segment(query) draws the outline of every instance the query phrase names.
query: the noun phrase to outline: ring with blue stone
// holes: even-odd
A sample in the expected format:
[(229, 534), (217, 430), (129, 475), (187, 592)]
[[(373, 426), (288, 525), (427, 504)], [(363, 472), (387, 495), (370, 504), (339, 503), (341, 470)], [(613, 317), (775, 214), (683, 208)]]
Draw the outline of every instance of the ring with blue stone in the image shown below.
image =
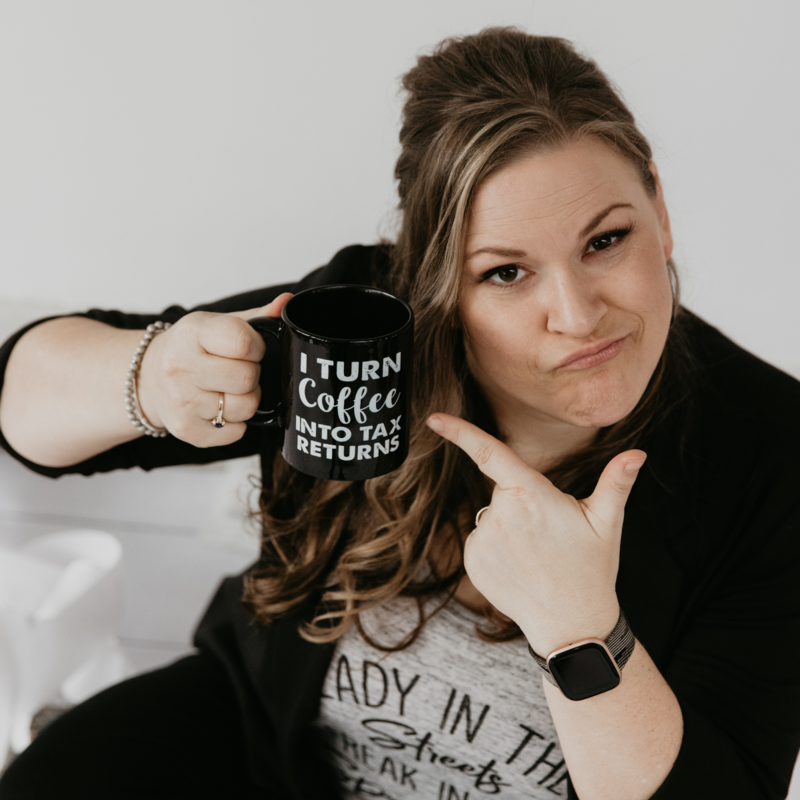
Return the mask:
[(218, 412), (216, 417), (211, 421), (212, 425), (216, 428), (223, 428), (226, 422), (223, 417), (224, 407), (224, 393), (220, 392), (219, 395), (219, 399)]

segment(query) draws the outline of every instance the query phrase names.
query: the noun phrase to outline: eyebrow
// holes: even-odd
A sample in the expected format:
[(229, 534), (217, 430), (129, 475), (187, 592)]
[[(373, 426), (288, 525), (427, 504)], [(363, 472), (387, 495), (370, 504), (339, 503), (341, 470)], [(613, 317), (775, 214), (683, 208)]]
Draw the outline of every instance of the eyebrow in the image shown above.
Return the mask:
[[(511, 248), (497, 247), (488, 246), (479, 249), (467, 254), (466, 260), (469, 260), (475, 256), (486, 253), (487, 254), (510, 258), (522, 258), (527, 255), (525, 251)], [(588, 235), (607, 216), (614, 210), (618, 208), (635, 208), (631, 203), (617, 203), (611, 205), (596, 215), (590, 221), (580, 232), (578, 238), (582, 238)]]
[(515, 258), (521, 258), (526, 256), (525, 252), (520, 250), (500, 247), (484, 247), (474, 251), (466, 256), (466, 260), (469, 260), (477, 255), (485, 253), (502, 257)]
[(586, 236), (612, 211), (618, 208), (635, 208), (631, 203), (617, 203), (611, 205), (599, 213), (582, 229), (578, 238), (582, 238)]

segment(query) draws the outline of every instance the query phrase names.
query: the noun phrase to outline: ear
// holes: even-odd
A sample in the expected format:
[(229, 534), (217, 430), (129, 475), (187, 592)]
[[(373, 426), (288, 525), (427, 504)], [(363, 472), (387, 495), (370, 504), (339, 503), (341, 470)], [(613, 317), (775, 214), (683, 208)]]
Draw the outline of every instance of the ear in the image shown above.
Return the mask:
[(661, 235), (665, 260), (670, 258), (673, 251), (673, 240), (671, 232), (670, 221), (669, 216), (664, 199), (662, 187), (658, 171), (655, 162), (649, 161), (649, 168), (654, 179), (656, 187), (656, 195), (653, 200), (661, 226)]

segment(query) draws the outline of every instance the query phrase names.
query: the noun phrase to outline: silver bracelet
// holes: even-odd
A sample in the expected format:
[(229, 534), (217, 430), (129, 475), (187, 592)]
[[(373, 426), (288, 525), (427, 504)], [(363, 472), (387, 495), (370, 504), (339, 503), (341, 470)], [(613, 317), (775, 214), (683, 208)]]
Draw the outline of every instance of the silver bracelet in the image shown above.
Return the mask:
[(137, 377), (145, 351), (156, 334), (162, 333), (171, 327), (171, 323), (158, 321), (147, 326), (146, 331), (136, 350), (127, 374), (124, 393), (127, 416), (133, 426), (146, 435), (158, 438), (166, 437), (168, 433), (167, 428), (157, 428), (151, 425), (142, 412), (138, 401), (137, 390)]

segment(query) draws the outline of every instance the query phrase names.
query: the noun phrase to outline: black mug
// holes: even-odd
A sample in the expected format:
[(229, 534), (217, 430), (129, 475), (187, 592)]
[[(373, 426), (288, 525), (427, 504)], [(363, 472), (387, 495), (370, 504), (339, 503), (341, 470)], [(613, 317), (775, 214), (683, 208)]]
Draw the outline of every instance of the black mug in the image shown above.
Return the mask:
[(405, 302), (386, 292), (372, 287), (352, 285), (329, 285), (301, 291), (285, 303), (280, 320), (262, 317), (248, 320), (268, 344), (271, 336), (280, 344), (280, 394), (276, 404), (270, 402), (277, 379), (272, 369), (263, 362), (261, 375), (262, 405), (274, 405), (273, 409), (260, 407), (249, 424), (284, 428), (282, 455), (291, 466), (313, 477), (334, 480), (363, 480), (383, 475), (399, 467), (407, 457), (409, 433), (407, 410), (410, 402), (414, 328), (413, 311)]

